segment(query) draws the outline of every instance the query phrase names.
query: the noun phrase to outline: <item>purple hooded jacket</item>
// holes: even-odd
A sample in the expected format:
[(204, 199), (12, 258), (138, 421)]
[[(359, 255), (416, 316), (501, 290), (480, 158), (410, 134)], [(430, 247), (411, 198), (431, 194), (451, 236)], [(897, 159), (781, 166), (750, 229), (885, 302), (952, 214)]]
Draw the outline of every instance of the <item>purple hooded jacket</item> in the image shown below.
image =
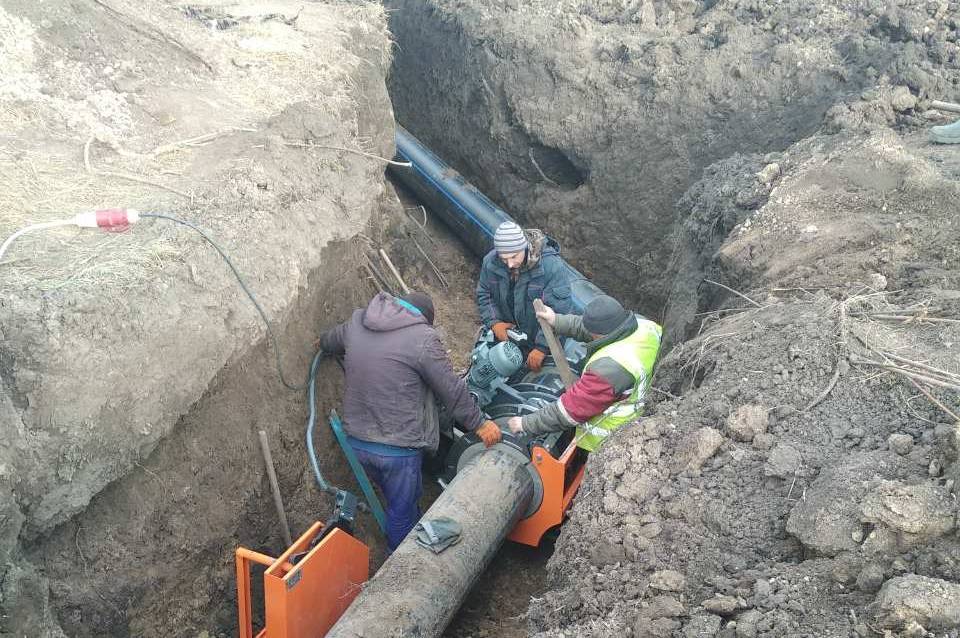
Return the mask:
[(320, 339), (321, 349), (328, 354), (345, 355), (346, 387), (344, 401), (344, 428), (349, 435), (361, 440), (398, 446), (436, 450), (440, 441), (437, 426), (429, 427), (423, 410), (428, 386), (458, 423), (471, 432), (485, 421), (462, 379), (455, 374), (437, 333), (425, 317), (399, 305), (391, 295), (379, 293), (366, 308), (354, 311), (351, 319), (324, 333)]

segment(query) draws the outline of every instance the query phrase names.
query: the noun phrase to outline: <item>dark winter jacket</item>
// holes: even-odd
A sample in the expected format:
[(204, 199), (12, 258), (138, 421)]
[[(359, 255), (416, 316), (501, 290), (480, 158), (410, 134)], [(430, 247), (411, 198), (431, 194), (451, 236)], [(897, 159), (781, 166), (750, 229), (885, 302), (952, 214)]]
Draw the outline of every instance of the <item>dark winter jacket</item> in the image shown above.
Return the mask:
[(571, 271), (564, 267), (557, 242), (535, 229), (525, 230), (530, 245), (526, 261), (517, 273), (512, 273), (499, 258), (495, 250), (491, 251), (484, 257), (478, 283), (476, 297), (481, 320), (488, 329), (498, 322), (514, 323), (519, 330), (527, 334), (530, 344), (548, 353), (548, 348), (545, 337), (541, 334), (532, 305), (533, 300), (539, 298), (560, 314), (571, 313)]
[(397, 446), (437, 450), (439, 434), (436, 425), (429, 427), (424, 414), (425, 398), (429, 387), (451, 415), (468, 431), (480, 426), (484, 419), (463, 380), (455, 374), (436, 331), (423, 316), (402, 306), (390, 295), (381, 292), (363, 309), (356, 310), (350, 320), (326, 332), (320, 339), (321, 350), (329, 354), (345, 354), (346, 387), (344, 401), (344, 428), (349, 435), (361, 440)]

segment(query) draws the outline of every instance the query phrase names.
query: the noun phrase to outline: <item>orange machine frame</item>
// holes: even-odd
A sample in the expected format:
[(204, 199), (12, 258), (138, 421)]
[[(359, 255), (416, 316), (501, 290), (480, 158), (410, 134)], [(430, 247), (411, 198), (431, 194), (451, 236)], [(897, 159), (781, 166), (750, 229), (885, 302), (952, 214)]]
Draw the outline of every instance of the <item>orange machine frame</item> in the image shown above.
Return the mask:
[[(314, 638), (325, 635), (352, 602), (368, 578), (369, 566), (369, 550), (367, 546), (339, 528), (333, 530), (321, 542), (311, 549), (310, 543), (324, 527), (319, 521), (313, 525), (277, 559), (241, 547), (236, 550), (237, 597), (240, 638), (253, 638), (251, 587), (251, 565), (255, 563), (267, 566), (264, 576), (264, 627), (255, 638)], [(294, 565), (290, 561), (292, 555), (306, 551), (306, 555)]]
[(531, 456), (531, 462), (542, 480), (543, 492), (540, 508), (529, 517), (520, 521), (509, 534), (507, 538), (512, 541), (534, 547), (539, 545), (543, 535), (550, 529), (561, 524), (564, 520), (571, 503), (583, 479), (585, 465), (578, 466), (567, 483), (567, 468), (575, 459), (577, 448), (576, 442), (572, 441), (558, 459), (553, 458), (547, 450), (539, 446), (534, 447)]

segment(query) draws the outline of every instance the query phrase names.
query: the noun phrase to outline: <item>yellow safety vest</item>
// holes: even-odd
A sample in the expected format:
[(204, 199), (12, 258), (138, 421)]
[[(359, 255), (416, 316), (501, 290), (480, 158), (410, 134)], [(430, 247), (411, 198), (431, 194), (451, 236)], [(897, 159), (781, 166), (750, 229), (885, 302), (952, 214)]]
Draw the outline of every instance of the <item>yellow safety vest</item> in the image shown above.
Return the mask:
[(593, 451), (614, 431), (626, 423), (636, 420), (642, 413), (645, 395), (650, 383), (661, 342), (662, 330), (660, 325), (638, 315), (638, 328), (629, 336), (599, 349), (588, 359), (587, 366), (598, 359), (609, 357), (625, 368), (634, 378), (634, 387), (628, 396), (610, 406), (602, 413), (592, 418), (582, 425), (577, 427), (576, 440), (579, 447), (589, 452)]

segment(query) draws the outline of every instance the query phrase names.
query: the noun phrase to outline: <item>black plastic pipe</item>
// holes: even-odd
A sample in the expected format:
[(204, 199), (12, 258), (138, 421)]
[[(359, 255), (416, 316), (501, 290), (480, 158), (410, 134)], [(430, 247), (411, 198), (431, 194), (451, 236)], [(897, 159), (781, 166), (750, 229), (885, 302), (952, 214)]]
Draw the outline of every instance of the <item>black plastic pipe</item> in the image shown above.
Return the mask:
[[(458, 172), (444, 162), (414, 136), (398, 124), (396, 132), (397, 159), (412, 163), (410, 167), (389, 166), (391, 173), (417, 196), (435, 214), (474, 252), (481, 257), (493, 248), (493, 237), (497, 227), (504, 221), (515, 221), (508, 213), (496, 205)], [(577, 270), (564, 261), (573, 281), (571, 295), (574, 308), (581, 312), (588, 302), (603, 292), (588, 280)]]
[(425, 515), (424, 520), (448, 516), (462, 525), (461, 541), (436, 554), (417, 544), (415, 530), (406, 537), (327, 634), (326, 638), (390, 637), (417, 638), (438, 638), (442, 634), (474, 583), (494, 556), (506, 536), (526, 509), (533, 492), (533, 480), (524, 463), (498, 446), (481, 453), (466, 464)]

